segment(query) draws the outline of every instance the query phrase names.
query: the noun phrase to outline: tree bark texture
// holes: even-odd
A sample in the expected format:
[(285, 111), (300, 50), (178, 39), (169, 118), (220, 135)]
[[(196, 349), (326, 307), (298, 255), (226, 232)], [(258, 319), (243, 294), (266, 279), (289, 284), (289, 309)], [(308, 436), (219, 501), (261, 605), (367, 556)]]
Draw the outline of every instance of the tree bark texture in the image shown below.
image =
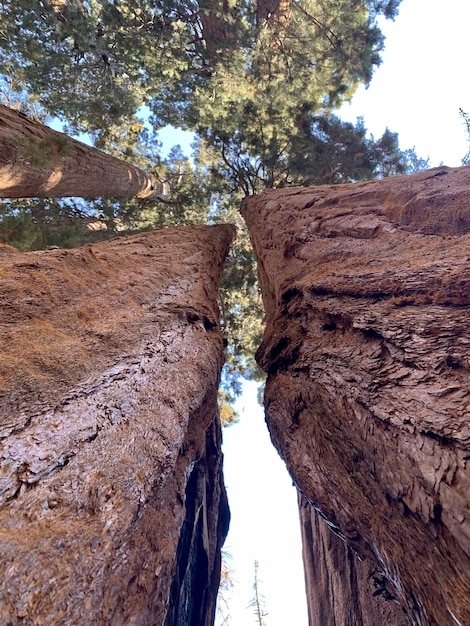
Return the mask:
[[(470, 624), (470, 315), (470, 167), (457, 169), (439, 168), (409, 176), (359, 184), (273, 190), (246, 200), (243, 209), (257, 258), (268, 324), (256, 359), (268, 374), (265, 396), (266, 417), (273, 443), (281, 454), (305, 501), (309, 502), (357, 555), (368, 560), (372, 579), (358, 583), (381, 600), (395, 598), (410, 624), (444, 626)], [(375, 623), (373, 614), (362, 622), (359, 613), (348, 618), (335, 611), (334, 600), (344, 589), (344, 573), (351, 563), (332, 557), (338, 546), (325, 543), (325, 529), (306, 532), (308, 514), (303, 510), (305, 553), (315, 554), (321, 561), (322, 575), (313, 572), (310, 556), (306, 561), (311, 626)], [(314, 604), (325, 589), (314, 581), (337, 580), (335, 593), (321, 601), (329, 607), (320, 618)], [(375, 624), (396, 623), (393, 618), (385, 622), (378, 606)]]
[(36, 197), (82, 197), (88, 199), (99, 197), (132, 197), (156, 199), (165, 194), (164, 185), (153, 176), (126, 162), (113, 157), (28, 118), (25, 114), (0, 105), (0, 197), (7, 198)]
[(77, 249), (21, 253), (7, 246), (0, 246), (0, 380), (0, 624), (188, 625), (212, 626), (220, 571), (220, 551), (229, 516), (222, 476), (221, 436), (216, 397), (223, 357), (223, 338), (219, 324), (218, 280), (234, 231), (230, 226), (195, 226), (172, 228)]
[(299, 509), (306, 583), (306, 587), (309, 591), (308, 598), (309, 624), (331, 626), (341, 625), (356, 626), (408, 626), (409, 620), (399, 603), (391, 601), (394, 599), (387, 581), (370, 559), (361, 560), (358, 556), (339, 535), (332, 531), (328, 524), (303, 496), (299, 493)]

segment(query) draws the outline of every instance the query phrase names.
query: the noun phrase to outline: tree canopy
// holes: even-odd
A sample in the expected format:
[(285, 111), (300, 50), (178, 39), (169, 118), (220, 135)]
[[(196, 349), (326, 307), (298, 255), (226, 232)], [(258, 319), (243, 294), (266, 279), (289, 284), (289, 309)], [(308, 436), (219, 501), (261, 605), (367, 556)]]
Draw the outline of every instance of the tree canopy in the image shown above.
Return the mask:
[(141, 106), (148, 104), (158, 122), (193, 128), (216, 128), (228, 123), (227, 132), (241, 131), (240, 120), (249, 116), (251, 128), (257, 114), (274, 124), (279, 120), (295, 126), (296, 111), (306, 103), (313, 108), (335, 105), (350, 94), (359, 81), (369, 81), (383, 45), (383, 38), (377, 24), (378, 14), (394, 17), (400, 0), (260, 0), (255, 4), (246, 0), (130, 0), (3, 0), (2, 9), (0, 72), (7, 76), (15, 76), (51, 115), (63, 118), (74, 128), (100, 132), (132, 118)]
[[(413, 171), (427, 166), (411, 151), (400, 151), (397, 134), (387, 130), (379, 140), (369, 136), (361, 119), (355, 125), (341, 121), (334, 111), (353, 94), (357, 86), (370, 81), (385, 43), (377, 20), (396, 16), (399, 0), (220, 0), (3, 0), (0, 10), (0, 94), (3, 102), (42, 119), (58, 119), (70, 134), (86, 133), (96, 147), (147, 170), (170, 184), (170, 197), (156, 201), (103, 198), (87, 204), (79, 200), (36, 199), (4, 202), (0, 208), (0, 238), (26, 250), (53, 244), (72, 245), (133, 230), (170, 226), (174, 224), (229, 221), (237, 224), (241, 232), (232, 250), (223, 280), (224, 314), (229, 340), (225, 392), (236, 389), (239, 374), (258, 376), (251, 357), (262, 333), (262, 312), (253, 254), (238, 211), (243, 196), (277, 186), (351, 182)], [(168, 124), (194, 132), (194, 153), (189, 157), (176, 148), (163, 158), (157, 130)]]

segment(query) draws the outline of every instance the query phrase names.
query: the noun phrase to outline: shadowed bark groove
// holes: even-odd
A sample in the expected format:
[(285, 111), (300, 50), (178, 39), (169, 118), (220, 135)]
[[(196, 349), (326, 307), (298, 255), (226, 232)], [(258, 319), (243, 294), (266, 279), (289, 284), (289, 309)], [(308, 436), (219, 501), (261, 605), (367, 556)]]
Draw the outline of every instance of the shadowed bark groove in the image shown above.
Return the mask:
[[(220, 549), (227, 530), (229, 516), (222, 476), (221, 437), (216, 398), (223, 358), (223, 338), (219, 327), (218, 280), (234, 231), (228, 226), (171, 228), (77, 249), (22, 254), (7, 246), (0, 246), (0, 462), (0, 624), (165, 624), (212, 625), (220, 570)], [(180, 602), (185, 595), (199, 598), (197, 609)], [(189, 545), (182, 557), (179, 546)]]
[[(440, 169), (362, 184), (274, 190), (246, 200), (243, 210), (257, 257), (268, 325), (256, 359), (268, 374), (265, 396), (266, 417), (273, 442), (283, 458), (302, 495), (301, 507), (311, 626), (333, 626), (351, 624), (408, 624), (444, 626), (470, 624), (470, 358), (470, 168)], [(337, 559), (339, 537), (327, 540), (327, 529), (317, 525), (315, 508), (347, 545), (342, 559)], [(353, 552), (367, 561), (354, 565)], [(390, 616), (384, 616), (384, 601), (390, 605)]]

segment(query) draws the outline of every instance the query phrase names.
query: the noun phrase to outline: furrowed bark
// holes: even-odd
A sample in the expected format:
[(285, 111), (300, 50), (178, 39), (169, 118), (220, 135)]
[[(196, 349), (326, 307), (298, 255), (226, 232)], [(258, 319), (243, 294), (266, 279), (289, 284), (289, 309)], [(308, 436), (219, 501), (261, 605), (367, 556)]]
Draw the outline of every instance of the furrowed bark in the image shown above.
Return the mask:
[(218, 280), (235, 229), (227, 226), (171, 228), (76, 249), (21, 254), (8, 246), (0, 246), (0, 578), (0, 624), (119, 624), (212, 626), (220, 571), (220, 549), (228, 528), (229, 514), (222, 474), (221, 434), (217, 406), (217, 392), (223, 360), (224, 343), (219, 323)]
[[(397, 616), (384, 619), (383, 600), (396, 605), (400, 619), (419, 626), (452, 626), (470, 623), (470, 168), (443, 168), (361, 184), (272, 190), (246, 200), (243, 211), (256, 254), (266, 311), (267, 328), (256, 359), (268, 374), (265, 396), (266, 417), (271, 436), (302, 495), (301, 509), (311, 626), (400, 623)], [(338, 537), (326, 540), (328, 530), (314, 521), (318, 513)], [(366, 560), (366, 564), (355, 563), (355, 554)], [(337, 542), (347, 542), (342, 554)], [(332, 584), (333, 593), (324, 592)]]

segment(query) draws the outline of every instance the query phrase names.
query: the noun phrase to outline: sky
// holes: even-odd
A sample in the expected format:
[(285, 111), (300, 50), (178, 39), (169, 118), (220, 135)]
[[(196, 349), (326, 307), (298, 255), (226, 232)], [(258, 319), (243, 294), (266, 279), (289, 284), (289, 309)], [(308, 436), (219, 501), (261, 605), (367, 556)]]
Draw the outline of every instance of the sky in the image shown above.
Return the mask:
[[(368, 89), (360, 88), (349, 105), (343, 107), (340, 114), (343, 119), (354, 122), (358, 116), (364, 117), (366, 127), (377, 139), (387, 128), (399, 134), (400, 148), (405, 149), (414, 147), (419, 157), (430, 158), (430, 167), (441, 165), (459, 166), (469, 147), (459, 108), (470, 113), (470, 0), (403, 0), (397, 20), (380, 24), (387, 39), (382, 64), (376, 71)], [(284, 465), (271, 444), (264, 420), (263, 411), (256, 400), (256, 384), (251, 382), (244, 385), (244, 393), (236, 405), (241, 415), (240, 423), (224, 430), (225, 478), (232, 514), (231, 528), (224, 549), (231, 554), (230, 564), (233, 571), (234, 586), (228, 605), (231, 626), (248, 626), (258, 624), (249, 602), (253, 599), (254, 561), (259, 561), (260, 590), (265, 599), (265, 626), (308, 626), (296, 494)]]
[(438, 166), (442, 163), (449, 166), (459, 166), (468, 148), (459, 108), (470, 113), (470, 2), (466, 0), (404, 0), (400, 6), (399, 15), (394, 22), (387, 20), (381, 22), (382, 31), (386, 36), (386, 47), (382, 56), (383, 62), (376, 72), (368, 89), (362, 87), (358, 89), (351, 104), (343, 107), (340, 117), (353, 122), (359, 115), (364, 117), (366, 127), (377, 139), (386, 128), (399, 133), (400, 147), (404, 149), (415, 147), (418, 155), (424, 158), (430, 156), (430, 166)]
[(257, 623), (250, 603), (254, 597), (254, 561), (258, 561), (259, 591), (265, 596), (266, 626), (307, 626), (307, 620), (304, 578), (301, 554), (300, 528), (298, 520), (296, 491), (284, 465), (270, 441), (269, 434), (265, 425), (263, 408), (257, 402), (257, 382), (246, 382), (244, 386), (244, 392), (236, 407), (241, 417), (240, 422), (224, 430), (224, 472), (231, 514), (231, 526), (224, 550), (233, 557), (227, 561), (233, 572), (234, 586), (229, 600), (230, 626), (246, 626)]

